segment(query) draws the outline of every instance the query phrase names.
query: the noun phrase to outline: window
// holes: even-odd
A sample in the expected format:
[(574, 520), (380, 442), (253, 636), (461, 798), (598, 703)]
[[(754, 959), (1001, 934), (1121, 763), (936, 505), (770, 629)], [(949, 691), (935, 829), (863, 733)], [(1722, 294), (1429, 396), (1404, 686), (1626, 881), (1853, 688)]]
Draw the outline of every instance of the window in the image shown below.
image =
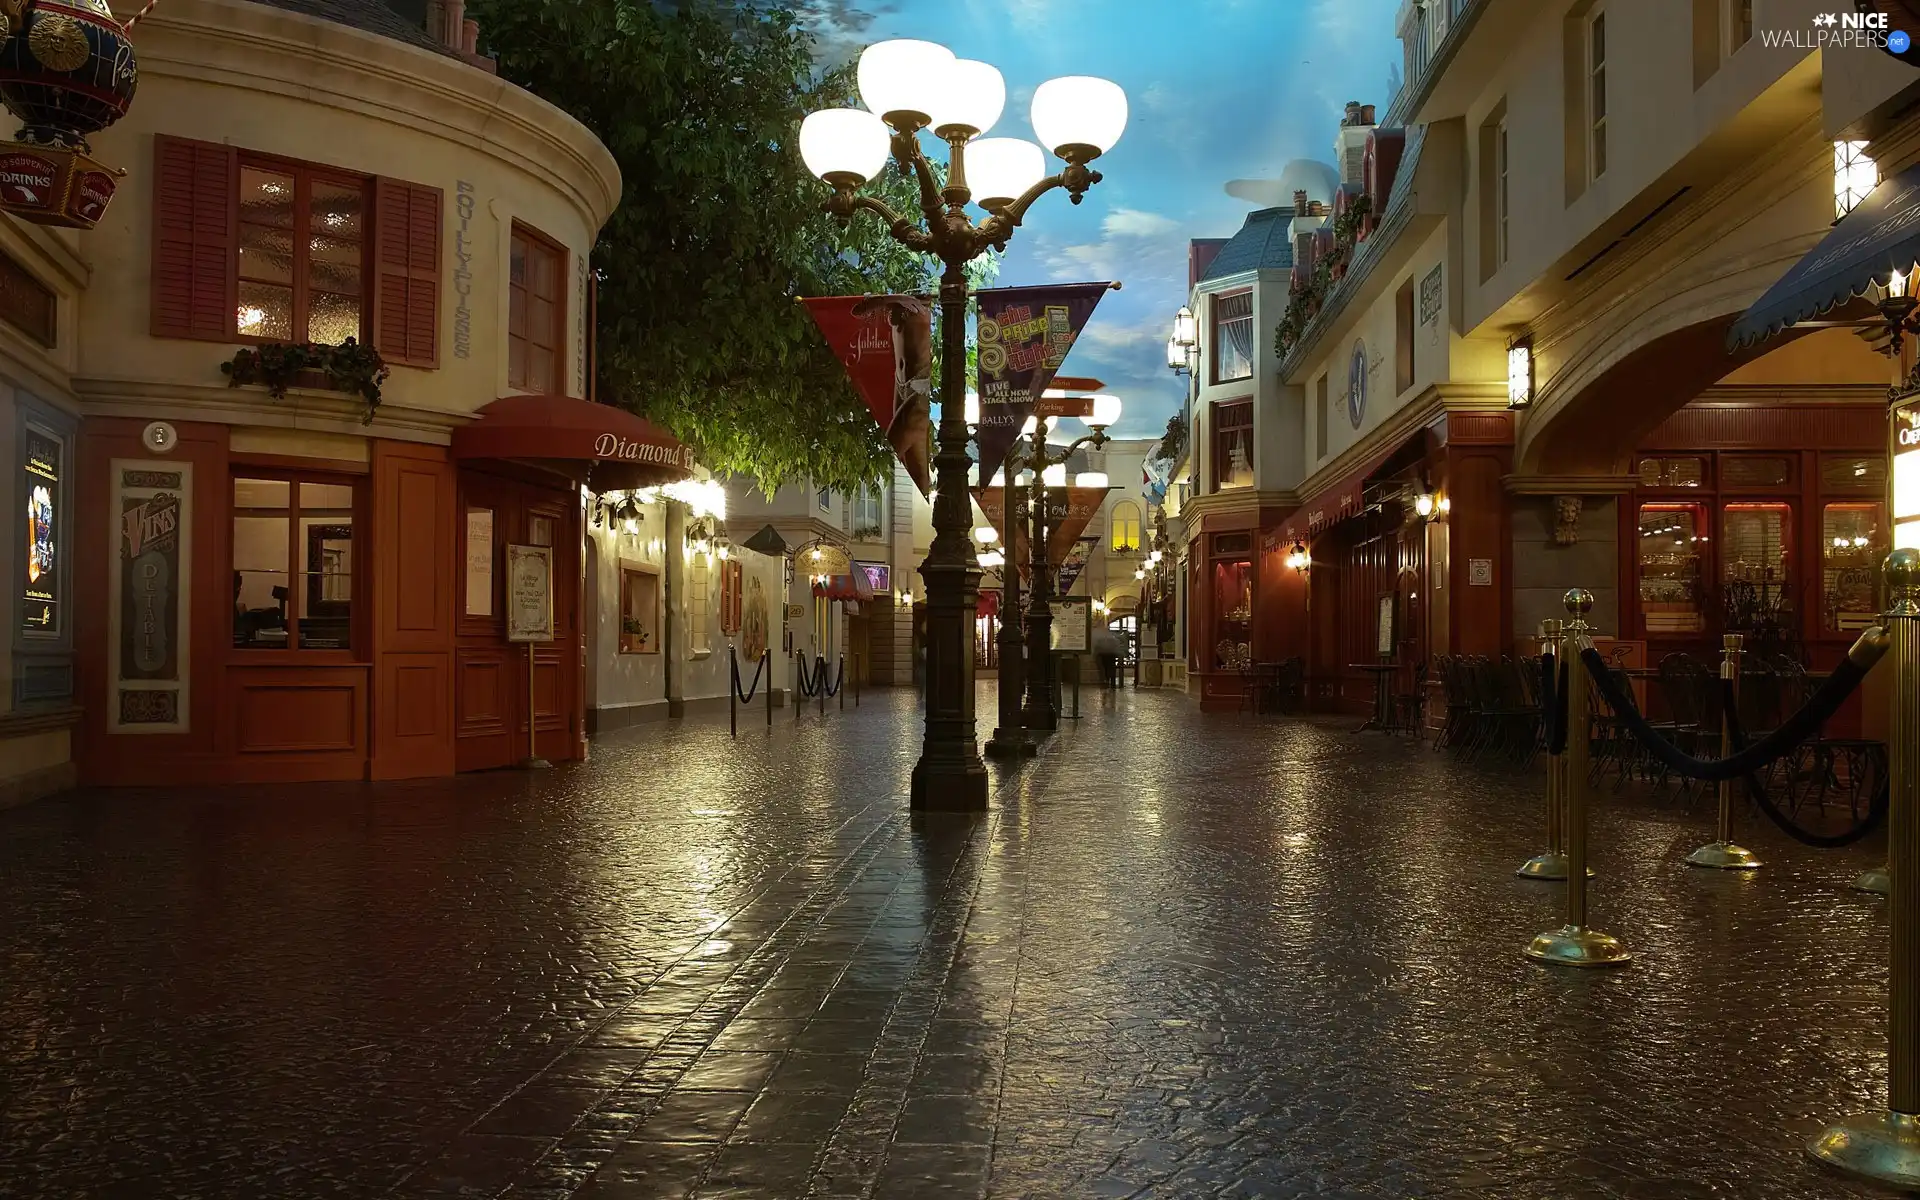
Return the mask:
[(1250, 378), (1253, 372), (1253, 298), (1251, 290), (1213, 297), (1213, 382), (1217, 384)]
[(55, 293), (12, 256), (0, 250), (0, 321), (5, 321), (43, 347), (52, 348), (57, 344), (57, 298)]
[(239, 175), (236, 333), (243, 338), (338, 345), (350, 337), (363, 341), (366, 180), (306, 166), (241, 156)]
[(1330, 372), (1321, 375), (1316, 384), (1315, 401), (1315, 447), (1316, 461), (1325, 459), (1329, 452), (1329, 437), (1328, 426), (1330, 414), (1329, 405)]
[(1251, 590), (1253, 579), (1253, 564), (1247, 557), (1228, 560), (1215, 560), (1212, 565), (1213, 579), (1214, 627), (1213, 668), (1218, 671), (1242, 671), (1251, 667)]
[(737, 558), (722, 559), (720, 568), (721, 584), (720, 627), (722, 635), (732, 636), (740, 632), (742, 624), (742, 594), (743, 566)]
[(1887, 462), (1884, 456), (1865, 457), (1857, 455), (1822, 455), (1821, 462), (1821, 485), (1823, 490), (1833, 492), (1847, 491), (1883, 495), (1887, 482)]
[(659, 577), (653, 568), (627, 563), (621, 563), (619, 654), (654, 654), (659, 652), (659, 633), (661, 625), (659, 617), (660, 592)]
[(64, 472), (65, 440), (53, 433), (29, 424), (23, 429), (23, 487), (27, 537), (23, 567), (21, 624), (24, 634), (37, 638), (56, 637), (61, 631), (60, 606), (63, 600), (60, 582), (64, 568), (65, 528), (64, 498), (61, 485)]
[(1414, 284), (1410, 278), (1399, 290), (1395, 298), (1396, 344), (1396, 396), (1410, 389), (1414, 382)]
[(1731, 51), (1736, 51), (1752, 40), (1754, 28), (1753, 0), (1729, 0), (1735, 14), (1730, 24)]
[(818, 507), (821, 512), (831, 512), (831, 491), (828, 489), (821, 489), (817, 495), (817, 503)]
[(1704, 627), (1701, 563), (1707, 541), (1703, 508), (1694, 504), (1645, 504), (1640, 508), (1637, 554), (1639, 598), (1647, 635), (1700, 632)]
[(564, 390), (562, 348), (565, 343), (566, 316), (563, 287), (565, 279), (566, 251), (516, 221), (512, 230), (509, 281), (508, 386), (535, 393), (556, 393)]
[(1777, 488), (1791, 485), (1794, 481), (1794, 460), (1784, 456), (1721, 455), (1719, 476), (1721, 489)]
[(1879, 606), (1877, 602), (1881, 562), (1889, 549), (1882, 505), (1870, 502), (1827, 503), (1822, 513), (1822, 629), (1836, 633), (1854, 633), (1877, 623)]
[(713, 618), (711, 608), (710, 583), (711, 579), (710, 558), (706, 552), (698, 552), (690, 559), (688, 572), (689, 590), (687, 609), (691, 654), (704, 655), (711, 653)]
[(1724, 505), (1720, 551), (1722, 585), (1728, 630), (1740, 630), (1776, 618), (1783, 604), (1793, 603), (1788, 594), (1788, 531), (1792, 510), (1784, 503), (1733, 503)]
[(883, 535), (880, 496), (876, 489), (863, 486), (856, 497), (854, 506), (853, 533), (855, 538), (865, 540), (877, 540)]
[(1705, 459), (1696, 456), (1665, 458), (1642, 458), (1638, 465), (1638, 476), (1641, 486), (1652, 488), (1700, 488), (1705, 484)]
[(1129, 554), (1137, 551), (1141, 545), (1141, 515), (1139, 507), (1130, 501), (1120, 501), (1113, 505), (1111, 516), (1111, 547), (1117, 553)]
[(1509, 260), (1510, 249), (1509, 236), (1510, 210), (1509, 185), (1509, 140), (1507, 119), (1503, 116), (1495, 127), (1493, 140), (1495, 187), (1494, 192), (1495, 232), (1495, 267), (1503, 265)]
[(437, 367), (443, 194), (436, 188), (242, 151), (232, 146), (163, 136), (155, 137), (150, 333), (156, 337), (229, 342), (236, 338), (338, 343), (350, 336), (375, 346), (389, 363)]
[(1254, 481), (1253, 462), (1253, 408), (1251, 400), (1213, 404), (1213, 490), (1252, 486)]
[(250, 473), (233, 479), (233, 644), (236, 649), (351, 650), (355, 591), (354, 531), (357, 485), (353, 480), (335, 477)]
[(1586, 71), (1588, 86), (1588, 158), (1589, 178), (1597, 180), (1605, 173), (1607, 162), (1606, 120), (1607, 116), (1606, 72), (1606, 15), (1603, 9), (1592, 13), (1588, 18), (1586, 46)]

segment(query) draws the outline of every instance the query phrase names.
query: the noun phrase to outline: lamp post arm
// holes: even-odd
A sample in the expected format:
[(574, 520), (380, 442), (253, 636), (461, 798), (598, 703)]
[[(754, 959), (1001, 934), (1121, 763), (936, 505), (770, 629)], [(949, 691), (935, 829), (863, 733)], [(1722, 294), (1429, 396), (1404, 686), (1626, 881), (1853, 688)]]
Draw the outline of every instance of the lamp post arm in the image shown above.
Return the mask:
[(911, 220), (894, 212), (882, 201), (875, 197), (864, 195), (853, 197), (852, 206), (855, 211), (863, 209), (874, 213), (888, 225), (890, 235), (897, 241), (916, 251), (932, 252), (932, 237)]
[(914, 133), (895, 133), (892, 149), (893, 156), (903, 169), (912, 173), (918, 183), (921, 210), (930, 228), (937, 227), (944, 209), (941, 193), (930, 164), (921, 149)]

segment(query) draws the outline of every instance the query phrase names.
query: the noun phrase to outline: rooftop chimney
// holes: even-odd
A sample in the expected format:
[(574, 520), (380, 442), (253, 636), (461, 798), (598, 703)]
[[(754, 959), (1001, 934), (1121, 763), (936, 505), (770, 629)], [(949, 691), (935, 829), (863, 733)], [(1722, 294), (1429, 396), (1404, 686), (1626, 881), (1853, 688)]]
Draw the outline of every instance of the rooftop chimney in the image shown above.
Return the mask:
[(1361, 124), (1371, 126), (1376, 124), (1376, 106), (1372, 104), (1367, 104), (1362, 107), (1361, 112)]
[(1296, 189), (1294, 193), (1294, 212), (1296, 216), (1306, 216), (1309, 212), (1309, 204), (1306, 189)]
[(1307, 215), (1317, 217), (1326, 215), (1326, 208), (1322, 201), (1314, 200), (1309, 203), (1308, 211)]
[(1362, 105), (1357, 101), (1348, 101), (1345, 107), (1345, 113), (1344, 124), (1349, 126), (1362, 124)]

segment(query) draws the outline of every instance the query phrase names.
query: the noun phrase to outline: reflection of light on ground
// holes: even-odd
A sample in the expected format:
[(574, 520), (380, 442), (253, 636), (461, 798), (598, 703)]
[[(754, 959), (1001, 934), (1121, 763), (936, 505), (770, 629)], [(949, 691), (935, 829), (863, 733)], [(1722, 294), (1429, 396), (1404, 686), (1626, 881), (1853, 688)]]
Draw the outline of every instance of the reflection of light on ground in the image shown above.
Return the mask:
[(720, 939), (714, 939), (708, 941), (697, 950), (696, 955), (700, 957), (721, 957), (733, 949), (733, 942)]
[(693, 816), (702, 817), (727, 817), (735, 815), (735, 811), (726, 809), (696, 809), (691, 811)]

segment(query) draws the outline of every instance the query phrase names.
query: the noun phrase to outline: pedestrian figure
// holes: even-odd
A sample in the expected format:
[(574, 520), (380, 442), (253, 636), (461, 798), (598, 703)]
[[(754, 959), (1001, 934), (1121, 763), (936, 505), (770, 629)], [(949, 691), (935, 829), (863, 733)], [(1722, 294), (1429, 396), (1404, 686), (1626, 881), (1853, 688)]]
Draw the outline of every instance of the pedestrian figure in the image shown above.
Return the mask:
[(1109, 626), (1101, 625), (1094, 631), (1093, 646), (1102, 687), (1115, 687), (1118, 676), (1119, 652), (1118, 640)]

